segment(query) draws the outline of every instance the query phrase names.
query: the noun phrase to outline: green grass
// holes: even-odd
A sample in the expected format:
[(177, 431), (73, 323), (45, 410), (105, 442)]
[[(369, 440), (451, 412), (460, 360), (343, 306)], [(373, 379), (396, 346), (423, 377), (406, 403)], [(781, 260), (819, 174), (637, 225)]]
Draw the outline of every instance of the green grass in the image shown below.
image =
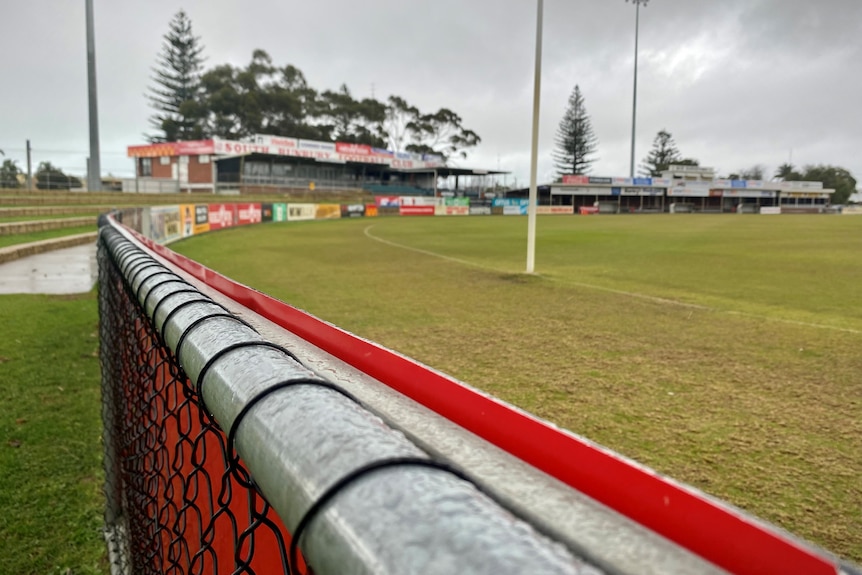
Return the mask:
[(0, 236), (0, 248), (9, 246), (74, 235), (84, 233), (97, 231), (95, 220), (92, 225), (35, 232)]
[(0, 316), (3, 320), (3, 335), (0, 339), (0, 438), (0, 539), (3, 551), (0, 555), (0, 573), (20, 575), (67, 574), (107, 574), (104, 540), (101, 535), (103, 506), (100, 434), (101, 434), (97, 312), (95, 292), (76, 296), (0, 295)]
[(84, 213), (80, 214), (52, 214), (38, 215), (16, 216), (4, 216), (0, 215), (0, 223), (10, 223), (36, 221), (47, 220), (76, 218), (91, 217), (95, 223), (98, 213), (95, 211), (91, 214)]
[[(525, 276), (526, 218), (393, 218), (255, 226), (187, 239), (173, 248), (236, 279), (477, 386), (497, 396), (732, 503), (846, 557), (862, 562), (862, 368), (858, 352), (862, 334), (862, 309), (856, 304), (862, 272), (862, 221), (848, 216), (670, 216), (539, 217), (536, 259), (538, 276)], [(446, 259), (374, 241), (364, 231), (378, 238), (455, 259)]]

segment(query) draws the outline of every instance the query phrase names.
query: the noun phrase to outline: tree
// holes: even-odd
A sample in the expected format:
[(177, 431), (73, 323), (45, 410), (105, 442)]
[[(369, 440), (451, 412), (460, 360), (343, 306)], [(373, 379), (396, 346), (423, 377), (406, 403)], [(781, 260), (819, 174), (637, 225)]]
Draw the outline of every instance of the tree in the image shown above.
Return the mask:
[(81, 188), (83, 185), (80, 179), (76, 177), (67, 175), (60, 169), (54, 166), (49, 161), (39, 163), (35, 176), (37, 189), (55, 189), (68, 190), (72, 188)]
[(410, 142), (411, 130), (415, 127), (420, 115), (418, 108), (409, 104), (402, 97), (392, 95), (387, 99), (383, 129), (389, 150), (396, 152), (404, 151), (406, 145)]
[(474, 131), (464, 128), (462, 119), (459, 115), (447, 108), (442, 108), (435, 113), (422, 114), (409, 124), (408, 130), (413, 142), (405, 146), (405, 150), (416, 153), (440, 155), (447, 164), (453, 157), (467, 158), (467, 149), (473, 148), (481, 142), (481, 138)]
[(846, 203), (851, 194), (855, 193), (857, 181), (848, 170), (840, 167), (829, 165), (810, 165), (805, 167), (801, 180), (806, 181), (818, 181), (823, 183), (825, 189), (831, 189), (835, 190), (830, 198), (830, 203), (835, 204), (842, 204)]
[(156, 112), (150, 119), (150, 123), (160, 134), (149, 136), (150, 142), (200, 139), (204, 133), (202, 123), (204, 112), (200, 100), (202, 57), (203, 48), (198, 37), (193, 34), (191, 21), (184, 11), (180, 10), (169, 24), (169, 30), (164, 36), (161, 53), (158, 57), (149, 97), (150, 103)]
[(6, 159), (0, 167), (0, 189), (4, 188), (8, 189), (21, 187), (18, 177), (22, 172), (14, 160)]
[(729, 175), (727, 179), (736, 180), (764, 180), (764, 166), (758, 164), (748, 168), (739, 170)]
[[(669, 165), (682, 165), (683, 159), (670, 133), (663, 129), (657, 133), (653, 143), (653, 148), (643, 161), (641, 172), (646, 176), (657, 177), (669, 169)], [(698, 165), (696, 160), (688, 159), (689, 165)]]
[(784, 181), (797, 181), (801, 180), (803, 176), (795, 168), (791, 163), (784, 163), (778, 167), (774, 177)]
[(557, 130), (555, 146), (553, 157), (558, 175), (587, 173), (595, 160), (592, 156), (597, 148), (597, 140), (591, 124), (591, 120), (586, 111), (584, 100), (578, 85), (576, 85), (568, 100), (567, 108)]
[(371, 98), (360, 100), (355, 100), (346, 85), (342, 84), (338, 91), (327, 90), (320, 95), (317, 115), (323, 122), (318, 126), (330, 139), (350, 143), (365, 144), (380, 148), (385, 148), (387, 144), (383, 126), (386, 115), (386, 107), (383, 103)]

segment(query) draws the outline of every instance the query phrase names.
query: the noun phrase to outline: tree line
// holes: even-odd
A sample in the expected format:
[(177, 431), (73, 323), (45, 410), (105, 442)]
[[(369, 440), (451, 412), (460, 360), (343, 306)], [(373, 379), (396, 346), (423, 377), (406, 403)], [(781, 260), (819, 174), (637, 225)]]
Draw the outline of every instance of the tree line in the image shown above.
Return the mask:
[(258, 49), (253, 52), (249, 63), (244, 68), (222, 63), (205, 70), (202, 40), (193, 34), (191, 18), (181, 9), (171, 21), (158, 56), (148, 95), (149, 102), (154, 111), (149, 123), (154, 131), (146, 136), (150, 142), (193, 140), (211, 138), (240, 139), (261, 133), (306, 139), (364, 144), (393, 151), (440, 155), (446, 160), (457, 157), (466, 158), (468, 150), (479, 144), (481, 139), (477, 133), (463, 126), (462, 117), (445, 107), (432, 112), (423, 112), (400, 96), (392, 95), (384, 100), (356, 97), (345, 83), (336, 90), (318, 90), (310, 85), (301, 70), (292, 65), (277, 65), (266, 51)]
[[(558, 178), (568, 174), (587, 174), (597, 159), (598, 139), (593, 129), (590, 117), (586, 110), (585, 100), (577, 84), (568, 100), (566, 109), (557, 129), (554, 150), (552, 155)], [(835, 190), (830, 199), (833, 204), (845, 204), (851, 194), (855, 193), (857, 181), (848, 170), (837, 166), (820, 164), (798, 167), (786, 162), (780, 166), (772, 177), (782, 181), (818, 181), (823, 183), (825, 188)], [(662, 128), (655, 137), (651, 149), (642, 161), (639, 172), (642, 176), (659, 177), (673, 165), (700, 166), (699, 160), (681, 154), (670, 132)], [(754, 165), (719, 177), (725, 179), (768, 180), (763, 165)]]

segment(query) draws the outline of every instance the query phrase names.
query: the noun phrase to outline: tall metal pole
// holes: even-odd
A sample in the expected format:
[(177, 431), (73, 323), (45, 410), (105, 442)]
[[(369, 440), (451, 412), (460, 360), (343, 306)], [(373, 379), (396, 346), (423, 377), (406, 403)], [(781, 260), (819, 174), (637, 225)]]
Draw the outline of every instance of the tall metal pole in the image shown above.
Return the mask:
[(543, 8), (543, 0), (538, 0), (535, 65), (532, 138), (530, 184), (528, 214), (528, 233), (526, 273), (533, 274), (535, 265), (535, 246), (537, 199), (537, 165), (540, 103), (541, 71)]
[(631, 151), (630, 164), (630, 178), (634, 178), (635, 164), (635, 149), (636, 127), (637, 91), (638, 52), (639, 32), (639, 10), (641, 3), (647, 5), (648, 0), (631, 0), (636, 6), (635, 50), (634, 61), (634, 76), (632, 126)]
[(99, 139), (97, 92), (95, 52), (95, 48), (93, 8), (93, 0), (86, 0), (87, 57), (88, 67), (89, 120), (90, 152), (88, 164), (88, 191), (101, 191), (101, 186), (100, 150)]

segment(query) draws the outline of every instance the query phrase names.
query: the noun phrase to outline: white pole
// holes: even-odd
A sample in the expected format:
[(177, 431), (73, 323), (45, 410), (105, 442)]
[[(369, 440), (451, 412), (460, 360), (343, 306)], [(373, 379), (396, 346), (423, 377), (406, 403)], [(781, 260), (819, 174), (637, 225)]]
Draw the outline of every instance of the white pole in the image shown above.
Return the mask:
[(537, 199), (537, 167), (539, 120), (541, 73), (542, 42), (543, 0), (538, 0), (535, 66), (533, 115), (530, 184), (528, 213), (528, 232), (526, 273), (530, 274), (534, 273), (535, 261), (535, 246)]
[(634, 178), (635, 152), (636, 122), (637, 92), (637, 79), (638, 57), (639, 16), (640, 1), (635, 0), (636, 8), (636, 27), (635, 42), (634, 65), (633, 96), (632, 129), (631, 147), (630, 168), (630, 177)]

